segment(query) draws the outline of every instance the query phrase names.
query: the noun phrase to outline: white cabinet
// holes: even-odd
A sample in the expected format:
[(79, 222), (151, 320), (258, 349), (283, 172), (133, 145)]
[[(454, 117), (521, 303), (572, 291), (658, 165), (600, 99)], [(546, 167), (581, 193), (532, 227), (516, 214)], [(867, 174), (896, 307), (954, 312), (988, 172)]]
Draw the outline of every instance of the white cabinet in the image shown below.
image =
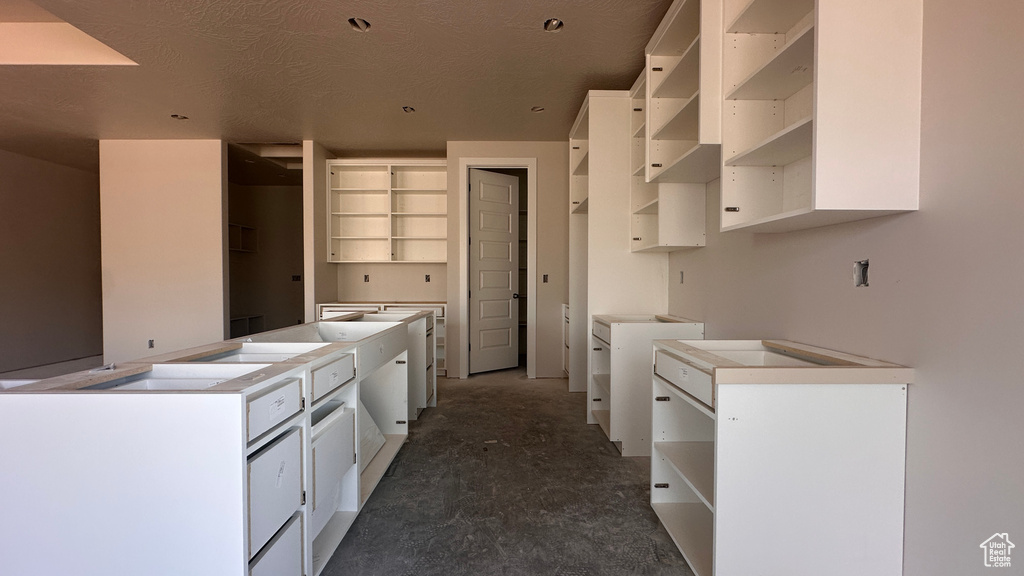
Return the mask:
[(777, 232), (801, 229), (917, 209), (919, 182), (922, 33), (922, 0), (911, 0), (895, 3), (884, 0), (725, 0), (722, 131), (722, 230), (746, 229), (758, 232)]
[[(408, 327), (400, 322), (332, 322), (294, 326), (257, 335), (247, 342), (220, 342), (160, 356), (162, 363), (124, 363), (112, 369), (88, 371), (27, 384), (0, 393), (0, 436), (8, 438), (32, 428), (33, 443), (0, 443), (0, 461), (18, 461), (17, 475), (0, 475), (0, 504), (5, 522), (0, 524), (0, 553), (4, 570), (13, 574), (117, 574), (137, 572), (140, 565), (151, 575), (318, 575), (322, 570), (408, 436)], [(362, 452), (356, 429), (379, 429), (383, 444), (374, 454)], [(54, 484), (53, 478), (75, 478), (75, 482)], [(62, 553), (53, 555), (53, 542), (59, 542)], [(45, 502), (49, 512), (40, 515), (39, 502)]]
[(721, 140), (721, 0), (675, 0), (646, 47), (645, 89), (646, 97), (646, 137), (647, 143), (645, 172), (647, 181), (705, 183), (718, 178)]
[(586, 101), (579, 113), (571, 132), (569, 141), (570, 145), (570, 213), (586, 213), (588, 208), (589, 190), (589, 108)]
[(651, 505), (697, 576), (742, 576), (754, 574), (902, 575), (903, 518), (907, 391), (914, 370), (892, 364), (800, 344), (777, 341), (688, 341), (662, 340), (654, 342), (655, 360), (652, 391)]
[(631, 201), (630, 250), (636, 252), (652, 251), (663, 252), (703, 246), (706, 240), (705, 215), (706, 184), (702, 183), (691, 183), (647, 182), (645, 174), (647, 142), (646, 135), (646, 118), (644, 111), (647, 107), (645, 97), (646, 77), (641, 74), (630, 92), (632, 111), (631, 120), (632, 172), (630, 186)]
[(650, 442), (651, 416), (649, 370), (651, 363), (651, 344), (654, 339), (670, 338), (685, 339), (701, 339), (705, 336), (703, 323), (666, 315), (596, 315), (593, 319), (592, 373), (588, 394), (590, 409), (587, 422), (599, 424), (606, 436), (618, 446), (623, 456), (650, 456)]
[(329, 189), (329, 262), (397, 262), (446, 263), (447, 207), (447, 175), (446, 160), (346, 160), (327, 161)]
[(566, 377), (568, 377), (569, 371), (569, 354), (570, 350), (569, 341), (569, 333), (570, 327), (569, 308), (568, 304), (562, 303), (562, 315), (563, 319), (562, 328), (562, 342), (563, 346), (562, 355), (562, 361), (563, 371)]

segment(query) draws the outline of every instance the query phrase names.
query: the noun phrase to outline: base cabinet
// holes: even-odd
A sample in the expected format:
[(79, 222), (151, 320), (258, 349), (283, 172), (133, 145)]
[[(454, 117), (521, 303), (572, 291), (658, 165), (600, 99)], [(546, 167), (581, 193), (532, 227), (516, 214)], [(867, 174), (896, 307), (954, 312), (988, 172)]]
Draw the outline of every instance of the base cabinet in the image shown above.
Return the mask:
[(589, 393), (590, 407), (589, 417), (595, 421), (610, 440), (616, 443), (623, 456), (649, 456), (651, 448), (650, 436), (651, 424), (650, 385), (651, 344), (654, 339), (669, 338), (702, 339), (704, 335), (704, 324), (673, 316), (663, 315), (595, 315), (593, 319), (591, 361), (591, 377)]
[(907, 390), (914, 377), (911, 369), (807, 346), (765, 341), (657, 341), (654, 346), (656, 362), (652, 385), (651, 505), (697, 576), (788, 575), (902, 575), (903, 515)]

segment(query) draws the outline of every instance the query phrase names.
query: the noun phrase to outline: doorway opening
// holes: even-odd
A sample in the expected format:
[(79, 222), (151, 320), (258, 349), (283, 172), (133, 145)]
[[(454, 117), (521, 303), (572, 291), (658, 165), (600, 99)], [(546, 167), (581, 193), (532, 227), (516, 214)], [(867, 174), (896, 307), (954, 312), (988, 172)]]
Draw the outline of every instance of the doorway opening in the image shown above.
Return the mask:
[(302, 145), (270, 144), (228, 144), (227, 260), (229, 325), (227, 331), (231, 339), (303, 322), (303, 246)]
[[(467, 158), (460, 158), (460, 190), (467, 202), (460, 226), (460, 302), (458, 320), (460, 358), (457, 373), (461, 378), (473, 373), (525, 365), (528, 378), (536, 378), (536, 301), (534, 297), (536, 284), (536, 247), (537, 158)], [(470, 191), (471, 170), (479, 170), (500, 178), (514, 177), (508, 196), (517, 206), (508, 210), (504, 228), (514, 234), (500, 253), (498, 243), (483, 244), (480, 234), (480, 213), (470, 207), (473, 196)], [(488, 298), (487, 309), (482, 308), (481, 288), (471, 292), (471, 284), (484, 285), (489, 281), (496, 287), (501, 276), (487, 269), (471, 271), (474, 258), (479, 258), (484, 247), (491, 250), (489, 256), (503, 255), (507, 268), (504, 277), (505, 296)], [(506, 360), (503, 365), (481, 364), (476, 352), (487, 347), (500, 348), (509, 346), (515, 342), (510, 361)], [(510, 323), (505, 331), (506, 337), (501, 336), (501, 328), (487, 332), (488, 326), (482, 324), (481, 312), (487, 321), (502, 316)], [(486, 214), (492, 222), (496, 221), (496, 214)]]

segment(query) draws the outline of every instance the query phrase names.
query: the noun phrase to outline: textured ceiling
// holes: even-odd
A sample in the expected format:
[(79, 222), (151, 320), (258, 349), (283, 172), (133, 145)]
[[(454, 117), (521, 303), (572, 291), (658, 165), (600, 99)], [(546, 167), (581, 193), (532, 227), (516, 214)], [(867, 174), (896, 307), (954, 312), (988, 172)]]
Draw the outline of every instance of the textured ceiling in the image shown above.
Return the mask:
[[(443, 154), (448, 140), (563, 140), (588, 89), (628, 89), (643, 67), (643, 48), (672, 1), (668, 0), (263, 0), (37, 0), (37, 4), (140, 64), (134, 67), (80, 66), (0, 66), (0, 148), (96, 170), (98, 139), (217, 138), (233, 142), (295, 142), (313, 138), (343, 156), (382, 154)], [(362, 17), (373, 25), (367, 33), (354, 31), (346, 21), (351, 17)], [(556, 33), (543, 32), (543, 22), (552, 16), (564, 20), (565, 27)], [(170, 114), (188, 115), (188, 121), (173, 120)], [(413, 115), (402, 112), (402, 105), (415, 107)], [(532, 106), (544, 106), (544, 113), (531, 113)]]

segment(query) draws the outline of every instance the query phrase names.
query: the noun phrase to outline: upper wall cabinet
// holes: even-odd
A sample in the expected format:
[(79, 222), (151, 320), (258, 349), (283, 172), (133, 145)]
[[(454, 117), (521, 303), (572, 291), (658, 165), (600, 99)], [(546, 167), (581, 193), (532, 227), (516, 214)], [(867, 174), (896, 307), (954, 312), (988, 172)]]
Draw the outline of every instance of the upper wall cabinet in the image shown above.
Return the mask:
[(724, 0), (723, 15), (724, 33), (722, 133), (722, 230), (745, 229), (758, 232), (784, 232), (912, 210), (918, 207), (920, 139), (922, 31), (922, 0)]
[[(706, 185), (702, 183), (645, 182), (645, 172), (647, 144), (646, 133), (646, 72), (638, 78), (630, 92), (631, 104), (631, 166), (632, 172), (630, 186), (631, 210), (631, 252), (665, 252), (705, 246)], [(717, 173), (717, 160), (709, 161)]]
[(721, 141), (722, 0), (675, 0), (646, 48), (646, 181), (703, 183), (719, 178)]
[(442, 263), (446, 261), (447, 211), (447, 169), (445, 160), (345, 160), (328, 160), (329, 203), (329, 262), (387, 262)]

